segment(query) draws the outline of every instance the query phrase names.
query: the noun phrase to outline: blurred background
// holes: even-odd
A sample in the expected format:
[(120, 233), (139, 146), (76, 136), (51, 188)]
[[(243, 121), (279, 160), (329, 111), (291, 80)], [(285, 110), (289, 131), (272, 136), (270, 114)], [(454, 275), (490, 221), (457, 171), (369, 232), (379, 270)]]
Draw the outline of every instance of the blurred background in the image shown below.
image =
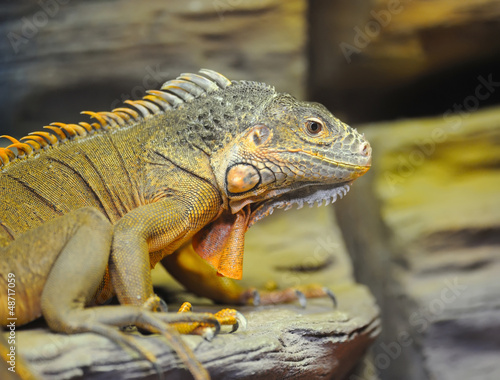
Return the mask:
[(200, 68), (214, 69), (233, 79), (264, 81), (299, 98), (320, 101), (338, 117), (365, 132), (374, 150), (373, 169), (355, 184), (349, 196), (334, 208), (359, 281), (369, 286), (381, 309), (383, 331), (367, 359), (362, 361), (356, 379), (500, 379), (500, 106), (500, 0), (349, 0), (193, 0), (179, 1), (85, 0), (14, 0), (0, 3), (0, 133), (19, 137), (52, 122), (76, 122), (84, 119), (81, 110), (107, 111), (120, 105), (123, 100), (143, 97), (145, 89), (156, 89), (182, 72), (195, 72)]

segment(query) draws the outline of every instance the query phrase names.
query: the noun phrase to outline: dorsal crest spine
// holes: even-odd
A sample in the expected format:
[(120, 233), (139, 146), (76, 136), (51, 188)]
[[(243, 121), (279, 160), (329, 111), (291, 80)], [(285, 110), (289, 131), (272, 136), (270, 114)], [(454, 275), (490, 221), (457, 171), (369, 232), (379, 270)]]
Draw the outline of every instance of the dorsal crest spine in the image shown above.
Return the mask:
[(206, 69), (200, 69), (199, 74), (183, 73), (178, 78), (164, 83), (160, 90), (148, 90), (146, 95), (140, 100), (124, 100), (125, 106), (116, 108), (110, 112), (102, 112), (82, 111), (81, 114), (86, 114), (97, 121), (93, 123), (83, 122), (76, 124), (68, 124), (56, 122), (44, 127), (47, 131), (38, 131), (30, 133), (19, 140), (9, 136), (4, 135), (0, 137), (6, 138), (13, 143), (5, 148), (0, 148), (0, 169), (4, 168), (17, 159), (32, 156), (39, 152), (76, 138), (117, 128), (133, 125), (145, 119), (177, 109), (184, 104), (211, 93), (230, 86), (232, 82), (220, 73)]

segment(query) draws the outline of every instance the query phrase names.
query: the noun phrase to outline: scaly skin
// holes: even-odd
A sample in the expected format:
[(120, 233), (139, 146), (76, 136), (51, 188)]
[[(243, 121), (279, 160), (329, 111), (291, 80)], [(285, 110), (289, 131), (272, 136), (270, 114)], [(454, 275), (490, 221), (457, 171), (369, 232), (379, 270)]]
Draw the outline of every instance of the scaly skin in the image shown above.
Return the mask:
[[(320, 104), (298, 101), (290, 95), (277, 93), (273, 88), (261, 83), (229, 80), (217, 73), (201, 70), (202, 76), (187, 74), (165, 84), (161, 91), (151, 91), (142, 101), (128, 102), (129, 107), (98, 113), (87, 112), (98, 122), (73, 124), (54, 123), (48, 128), (53, 132), (38, 132), (12, 144), (9, 149), (0, 148), (0, 188), (2, 192), (0, 207), (0, 283), (7, 284), (7, 273), (16, 273), (18, 323), (25, 323), (43, 315), (53, 330), (63, 332), (94, 331), (131, 346), (149, 357), (127, 337), (117, 336), (112, 326), (134, 324), (176, 340), (169, 323), (176, 323), (179, 330), (186, 331), (217, 323), (218, 316), (152, 313), (160, 307), (152, 286), (150, 270), (161, 259), (170, 272), (190, 289), (222, 302), (249, 302), (252, 293), (228, 282), (227, 278), (241, 279), (245, 231), (254, 223), (273, 212), (273, 208), (334, 200), (346, 192), (350, 183), (368, 170), (371, 162), (371, 148), (362, 136), (336, 118)], [(126, 306), (92, 309), (94, 321), (89, 324), (85, 306), (104, 302), (114, 294)], [(207, 377), (180, 341), (178, 351), (198, 379)], [(8, 313), (3, 292), (0, 296), (0, 322), (6, 325)], [(236, 324), (233, 314), (220, 318), (219, 323)], [(190, 242), (204, 262), (191, 254)], [(59, 289), (65, 289), (67, 296), (60, 296)]]

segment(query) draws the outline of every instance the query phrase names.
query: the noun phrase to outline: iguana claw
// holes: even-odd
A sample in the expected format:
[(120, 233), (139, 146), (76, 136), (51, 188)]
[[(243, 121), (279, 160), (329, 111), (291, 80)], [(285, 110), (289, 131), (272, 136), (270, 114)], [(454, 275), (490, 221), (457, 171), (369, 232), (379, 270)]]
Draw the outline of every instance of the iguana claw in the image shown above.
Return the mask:
[(168, 312), (168, 306), (166, 302), (161, 298), (159, 298), (159, 310), (162, 312)]
[(216, 331), (217, 330), (212, 327), (208, 327), (204, 328), (201, 334), (201, 335), (206, 341), (211, 342), (216, 335), (217, 335)]
[(242, 331), (245, 331), (247, 327), (248, 323), (246, 318), (241, 313), (236, 311), (235, 316), (236, 322), (233, 326), (231, 333), (237, 331), (238, 329)]
[(261, 299), (259, 291), (256, 289), (255, 288), (252, 292), (252, 298), (254, 307), (255, 306), (259, 306), (261, 301)]
[(326, 294), (332, 301), (333, 303), (333, 307), (336, 309), (338, 305), (337, 300), (333, 292), (329, 289), (325, 287), (324, 286), (323, 290)]
[(307, 304), (307, 300), (305, 295), (302, 291), (298, 290), (295, 290), (295, 293), (300, 304), (302, 308), (306, 308)]

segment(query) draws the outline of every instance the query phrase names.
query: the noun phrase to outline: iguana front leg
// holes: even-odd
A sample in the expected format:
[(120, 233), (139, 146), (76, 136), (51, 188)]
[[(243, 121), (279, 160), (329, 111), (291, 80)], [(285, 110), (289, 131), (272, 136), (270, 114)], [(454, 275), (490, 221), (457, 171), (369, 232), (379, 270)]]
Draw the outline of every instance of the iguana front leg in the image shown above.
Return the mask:
[[(166, 197), (156, 202), (134, 209), (119, 220), (115, 226), (109, 268), (110, 275), (113, 287), (121, 304), (146, 306), (154, 310), (159, 306), (151, 302), (155, 297), (153, 289), (150, 271), (163, 255), (168, 255), (187, 240), (212, 219), (217, 215), (220, 200), (217, 194), (199, 185), (198, 189), (192, 191), (189, 197), (183, 195)], [(162, 255), (148, 254), (162, 250)]]
[[(195, 327), (212, 326), (218, 327), (219, 323), (217, 317), (210, 314), (174, 313), (153, 313), (151, 303), (146, 302), (154, 296), (151, 284), (149, 250), (159, 246), (163, 248), (174, 247), (190, 237), (204, 220), (211, 217), (209, 208), (191, 207), (184, 202), (171, 198), (166, 198), (161, 201), (138, 208), (128, 214), (113, 228), (97, 209), (87, 208), (77, 210), (27, 232), (1, 250), (3, 261), (1, 267), (2, 278), (6, 279), (9, 272), (15, 272), (18, 277), (20, 295), (17, 309), (23, 314), (18, 323), (25, 323), (43, 314), (52, 330), (65, 333), (92, 332), (106, 336), (114, 341), (128, 345), (153, 362), (155, 357), (137, 345), (134, 339), (116, 330), (113, 326), (136, 325), (149, 331), (163, 334), (171, 343), (181, 358), (197, 379), (207, 379), (208, 374), (177, 334), (177, 325), (184, 329), (188, 324)], [(125, 306), (105, 306), (89, 308), (102, 284), (111, 251), (112, 252), (109, 271), (120, 300)], [(1, 322), (6, 323), (7, 311), (2, 310)], [(225, 314), (222, 323), (227, 320)]]
[[(5, 247), (0, 248), (0, 282), (6, 282), (9, 273), (14, 274), (16, 281), (16, 303), (15, 316), (18, 324), (23, 324), (43, 315), (52, 331), (67, 333), (93, 332), (107, 337), (118, 343), (127, 345), (155, 364), (156, 357), (141, 347), (132, 337), (117, 330), (114, 326), (136, 325), (152, 332), (159, 332), (169, 340), (196, 379), (209, 379), (208, 372), (204, 369), (178, 335), (174, 324), (199, 323), (217, 326), (219, 322), (211, 314), (173, 313), (154, 313), (138, 306), (110, 306), (88, 307), (102, 283), (108, 261), (113, 231), (111, 224), (98, 210), (91, 208), (82, 208), (59, 218), (54, 219), (34, 229), (29, 230)], [(3, 293), (0, 297), (0, 323), (6, 325), (10, 316)], [(137, 283), (142, 281), (136, 279), (130, 281)]]

